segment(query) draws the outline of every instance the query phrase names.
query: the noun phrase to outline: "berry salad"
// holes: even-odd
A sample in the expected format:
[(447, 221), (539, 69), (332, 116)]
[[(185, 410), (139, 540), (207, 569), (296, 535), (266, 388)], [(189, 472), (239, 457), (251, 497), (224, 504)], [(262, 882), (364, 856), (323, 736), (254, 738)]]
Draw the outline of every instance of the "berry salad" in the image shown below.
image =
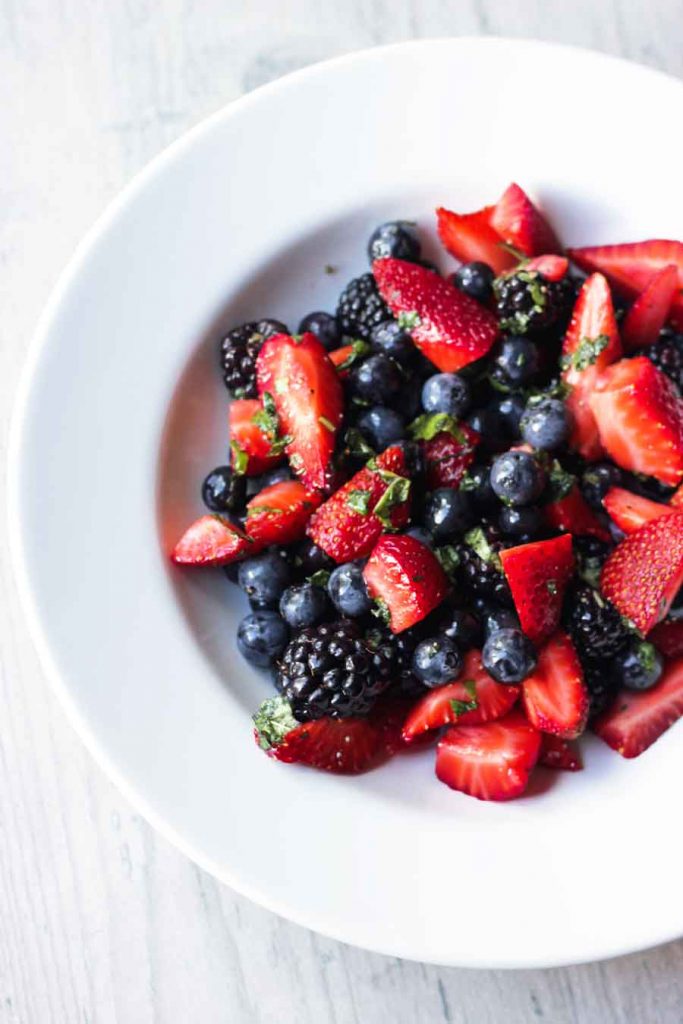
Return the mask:
[(487, 801), (521, 796), (536, 766), (573, 771), (583, 768), (578, 737), (588, 728), (626, 759), (641, 755), (683, 712), (683, 332), (683, 242), (656, 240), (564, 250), (549, 222), (520, 187), (512, 183), (497, 202), (471, 214), (437, 209), (438, 235), (446, 253), (457, 261), (444, 276), (423, 255), (417, 227), (407, 220), (384, 223), (372, 231), (367, 248), (370, 269), (344, 286), (335, 312), (311, 311), (295, 329), (271, 317), (236, 326), (220, 342), (220, 368), (229, 393), (229, 458), (206, 477), (201, 490), (208, 512), (188, 527), (171, 554), (178, 566), (217, 567), (245, 594), (251, 608), (238, 626), (236, 643), (244, 659), (272, 674), (275, 690), (254, 715), (256, 743), (272, 758), (341, 773), (363, 772), (411, 748), (434, 743), (437, 778), (451, 788)]

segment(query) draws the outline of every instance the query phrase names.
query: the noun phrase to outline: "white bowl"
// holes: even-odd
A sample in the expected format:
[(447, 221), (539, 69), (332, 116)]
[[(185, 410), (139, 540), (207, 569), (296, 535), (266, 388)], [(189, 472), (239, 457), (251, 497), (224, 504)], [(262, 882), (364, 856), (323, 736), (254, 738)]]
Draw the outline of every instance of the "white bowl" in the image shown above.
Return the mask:
[(343, 283), (366, 266), (365, 241), (373, 225), (389, 216), (415, 218), (432, 238), (436, 204), (467, 211), (493, 199), (511, 179), (538, 195), (567, 244), (683, 236), (677, 135), (683, 86), (661, 74), (593, 53), (515, 40), (454, 39), (411, 43), (355, 54), (298, 72), (239, 100), (186, 135), (140, 175), (96, 225), (68, 267), (40, 323), (16, 417), (11, 460), (12, 533), (21, 587), (43, 661), (86, 743), (135, 804), (171, 841), (220, 879), (282, 915), (339, 939), (390, 954), (446, 964), (519, 967), (558, 964), (612, 956), (682, 934), (680, 781), (683, 776), (683, 729), (674, 728), (637, 762), (626, 762), (595, 740), (586, 740), (584, 773), (548, 776), (525, 798), (507, 805), (484, 804), (452, 792), (434, 780), (432, 751), (403, 757), (366, 777), (340, 778), (271, 762), (252, 743), (250, 716), (270, 686), (236, 654), (233, 631), (244, 605), (221, 574), (172, 569), (166, 554), (181, 529), (200, 511), (198, 488), (205, 472), (226, 454), (226, 393), (219, 379), (215, 347), (220, 327), (267, 314), (295, 324), (310, 308), (331, 308)]

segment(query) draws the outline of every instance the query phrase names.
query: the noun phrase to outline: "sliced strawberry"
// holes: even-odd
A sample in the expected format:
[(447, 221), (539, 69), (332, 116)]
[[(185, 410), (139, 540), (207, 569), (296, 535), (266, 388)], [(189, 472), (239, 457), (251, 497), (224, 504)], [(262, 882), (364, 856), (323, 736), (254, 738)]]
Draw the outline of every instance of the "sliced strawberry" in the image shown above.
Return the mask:
[(308, 488), (325, 490), (330, 486), (332, 478), (331, 462), (334, 450), (336, 433), (343, 416), (343, 394), (342, 385), (334, 365), (322, 345), (312, 333), (297, 337), (280, 334), (268, 338), (259, 352), (257, 363), (257, 377), (259, 393), (264, 401), (268, 394), (274, 403), (281, 426), (281, 432), (290, 439), (286, 449), (293, 469)]
[(667, 665), (659, 682), (649, 690), (637, 692), (622, 690), (608, 710), (602, 713), (592, 724), (593, 730), (610, 746), (625, 758), (637, 757), (647, 749), (673, 724), (683, 715), (683, 658), (678, 658)]
[(274, 544), (288, 544), (303, 538), (310, 518), (321, 501), (319, 492), (307, 490), (299, 481), (288, 480), (274, 484), (262, 490), (247, 503), (246, 534), (261, 547)]
[(458, 725), (449, 729), (438, 743), (436, 765), (436, 776), (449, 787), (483, 800), (506, 800), (520, 796), (526, 788), (532, 770), (540, 753), (541, 735), (519, 711), (514, 710), (505, 717), (491, 723), (479, 725)]
[(537, 256), (542, 254), (560, 252), (561, 247), (550, 225), (522, 189), (515, 183), (511, 183), (495, 205), (491, 218), (491, 224), (493, 228), (505, 242), (527, 256)]
[(525, 261), (522, 269), (528, 272), (534, 272), (542, 274), (548, 281), (557, 282), (564, 278), (568, 272), (569, 262), (567, 257), (549, 254), (535, 257)]
[(612, 487), (602, 499), (602, 503), (613, 522), (626, 534), (632, 533), (646, 523), (663, 516), (675, 513), (675, 509), (665, 504), (656, 502), (618, 487)]
[(342, 563), (369, 555), (381, 535), (387, 528), (398, 529), (407, 524), (410, 514), (410, 502), (408, 474), (404, 453), (400, 447), (392, 446), (379, 455), (373, 464), (362, 469), (325, 501), (312, 518), (308, 530), (310, 536), (318, 546), (337, 562)]
[(683, 656), (683, 619), (668, 619), (656, 625), (647, 638), (666, 658), (673, 658)]
[(630, 352), (655, 342), (668, 317), (675, 296), (680, 290), (677, 267), (673, 264), (668, 264), (654, 274), (651, 280), (634, 302), (622, 323), (621, 334), (625, 351)]
[(374, 261), (373, 272), (380, 292), (393, 314), (406, 323), (415, 344), (425, 356), (441, 370), (447, 372), (456, 371), (485, 355), (493, 345), (498, 335), (498, 323), (492, 313), (436, 273), (418, 264), (391, 258)]
[(640, 356), (619, 361), (602, 373), (590, 398), (590, 407), (599, 431), (601, 443), (615, 462), (624, 469), (653, 476), (665, 484), (678, 485), (683, 477), (683, 403), (673, 382), (646, 357)]
[(342, 379), (346, 378), (352, 366), (371, 352), (371, 348), (369, 344), (361, 340), (356, 340), (351, 343), (343, 346), (328, 353), (330, 359), (337, 369), (338, 373)]
[(564, 534), (557, 538), (529, 543), (506, 549), (500, 552), (501, 563), (511, 591), (522, 629), (535, 644), (541, 642), (553, 634), (558, 628), (565, 589), (574, 571), (574, 561), (571, 534)]
[(422, 446), (425, 460), (427, 485), (430, 490), (441, 488), (457, 488), (470, 465), (474, 460), (476, 447), (479, 441), (479, 434), (465, 424), (458, 424), (454, 431), (442, 431), (430, 439), (423, 442)]
[(601, 591), (644, 635), (665, 617), (683, 581), (683, 513), (678, 512), (651, 521), (621, 541), (605, 561), (601, 575)]
[(602, 524), (597, 516), (584, 499), (578, 484), (574, 484), (570, 491), (565, 497), (550, 503), (545, 507), (545, 517), (548, 524), (557, 530), (566, 531), (575, 536), (592, 536), (607, 542), (611, 539), (609, 532)]
[(394, 536), (384, 535), (377, 543), (364, 569), (363, 574), (369, 593), (387, 611), (392, 632), (398, 633), (412, 626), (426, 617), (446, 596), (450, 588), (448, 579), (438, 560), (430, 549), (410, 535)]
[(264, 410), (260, 401), (256, 399), (232, 400), (229, 409), (229, 424), (231, 451), (231, 460), (234, 466), (246, 455), (246, 465), (241, 465), (242, 472), (248, 476), (259, 475), (281, 462), (284, 458), (284, 451), (275, 444), (275, 455), (273, 451), (273, 444), (276, 440), (275, 431), (271, 435), (259, 425), (259, 414), (267, 423), (267, 417), (263, 417)]
[(677, 267), (679, 291), (672, 304), (670, 318), (678, 328), (683, 328), (683, 243), (679, 241), (654, 239), (641, 242), (589, 247), (568, 250), (569, 257), (586, 272), (601, 271), (617, 289), (632, 298), (645, 289), (656, 272), (673, 263)]
[(474, 725), (494, 720), (507, 714), (517, 700), (519, 688), (498, 683), (483, 668), (480, 651), (470, 650), (465, 656), (463, 667), (456, 681), (434, 689), (426, 693), (410, 711), (403, 728), (403, 740), (409, 742), (429, 731), (450, 724)]
[(215, 515), (204, 515), (194, 522), (185, 532), (172, 551), (171, 558), (177, 565), (216, 566), (225, 565), (237, 560), (249, 553), (253, 553), (260, 548), (225, 518)]
[(437, 208), (437, 227), (439, 236), (446, 250), (454, 257), (462, 262), (480, 261), (489, 265), (497, 275), (513, 267), (517, 262), (516, 257), (503, 246), (501, 238), (491, 225), (490, 220), (494, 207), (486, 207), (480, 210), (467, 214), (459, 214), (443, 208)]
[(567, 739), (576, 738), (585, 728), (589, 707), (589, 695), (585, 684), (581, 664), (571, 641), (563, 631), (557, 631), (539, 652), (537, 666), (533, 673), (525, 679), (522, 685), (522, 699), (527, 718), (538, 730)]
[(572, 771), (583, 770), (583, 763), (579, 747), (574, 741), (564, 739), (544, 732), (541, 742), (541, 749), (538, 764), (548, 768)]
[(683, 485), (681, 485), (672, 496), (669, 503), (676, 508), (683, 508)]
[(604, 277), (594, 273), (584, 283), (577, 299), (563, 344), (563, 380), (571, 390), (566, 403), (573, 420), (573, 428), (569, 444), (590, 462), (599, 459), (603, 452), (590, 402), (590, 398), (600, 373), (622, 354), (610, 289)]

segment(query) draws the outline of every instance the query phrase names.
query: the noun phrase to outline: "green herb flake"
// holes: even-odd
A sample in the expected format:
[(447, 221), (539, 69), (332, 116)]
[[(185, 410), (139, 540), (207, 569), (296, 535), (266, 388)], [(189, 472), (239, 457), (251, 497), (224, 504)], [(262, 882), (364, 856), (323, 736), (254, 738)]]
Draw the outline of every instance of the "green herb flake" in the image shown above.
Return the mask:
[(253, 720), (261, 749), (268, 750), (279, 745), (290, 731), (296, 728), (299, 724), (293, 717), (289, 702), (281, 696), (277, 696), (265, 700), (254, 715)]
[(380, 598), (373, 599), (374, 606), (371, 613), (386, 624), (389, 625), (391, 620), (391, 614), (387, 602)]
[(232, 453), (231, 464), (234, 473), (239, 476), (245, 474), (247, 470), (249, 461), (249, 457), (247, 453), (236, 440), (231, 440), (230, 445)]
[(657, 651), (653, 644), (649, 642), (644, 642), (638, 645), (637, 651), (640, 662), (645, 672), (649, 673), (653, 671), (657, 665)]
[(478, 706), (478, 702), (476, 698), (468, 701), (464, 701), (457, 699), (452, 699), (449, 703), (454, 714), (458, 717), (470, 711), (475, 710)]
[(425, 413), (416, 418), (408, 427), (408, 432), (413, 439), (430, 441), (440, 433), (449, 433), (462, 445), (470, 447), (467, 435), (462, 429), (458, 421), (448, 413)]
[(460, 563), (460, 556), (456, 548), (451, 545), (444, 545), (434, 549), (434, 553), (439, 562), (447, 575), (452, 576), (456, 571)]
[(552, 579), (548, 579), (545, 584), (547, 590), (550, 595), (556, 596), (558, 592), (558, 585), (556, 581)]
[(411, 484), (410, 480), (388, 471), (378, 471), (381, 478), (388, 485), (372, 511), (382, 523), (386, 530), (395, 531), (391, 517), (394, 510), (407, 502), (410, 495)]
[(247, 520), (256, 516), (268, 515), (266, 516), (279, 516), (283, 514), (283, 509), (265, 505), (257, 505), (255, 506), (251, 506), (247, 508)]
[(307, 578), (307, 582), (319, 587), (324, 588), (327, 586), (331, 574), (329, 570), (324, 569), (320, 569)]
[(344, 445), (349, 454), (357, 458), (361, 458), (365, 459), (372, 458), (375, 454), (374, 449), (370, 446), (357, 428), (351, 428), (346, 431), (344, 439)]
[(586, 337), (582, 338), (574, 352), (563, 357), (561, 361), (561, 365), (564, 370), (572, 368), (580, 372), (595, 364), (598, 357), (607, 347), (610, 341), (609, 336), (602, 334), (593, 339)]
[(471, 700), (476, 700), (476, 680), (471, 678), (463, 680), (462, 684)]
[(262, 406), (252, 417), (252, 422), (264, 433), (272, 440), (277, 439), (279, 428), (279, 422), (273, 397), (269, 392), (265, 392), (262, 397)]
[(502, 564), (499, 556), (493, 549), (489, 543), (483, 530), (481, 527), (475, 527), (467, 532), (464, 536), (464, 540), (481, 560), (502, 572)]
[(337, 273), (338, 269), (335, 265), (329, 264), (325, 264), (324, 269), (324, 273), (327, 275), (332, 275)]
[(370, 509), (370, 503), (372, 495), (367, 491), (360, 489), (350, 491), (345, 500), (346, 504), (354, 511), (364, 516), (369, 515)]
[(417, 311), (407, 311), (399, 314), (397, 319), (398, 325), (402, 330), (411, 331), (421, 325), (421, 319)]
[(558, 459), (553, 459), (550, 465), (548, 476), (548, 481), (550, 493), (552, 501), (559, 501), (566, 497), (572, 490), (576, 483), (576, 477), (564, 469)]
[(354, 340), (351, 344), (351, 350), (342, 363), (337, 366), (337, 371), (344, 371), (352, 367), (355, 363), (364, 358), (371, 352), (371, 346), (366, 342), (362, 340)]
[(319, 423), (326, 429), (330, 432), (334, 433), (336, 429), (333, 423), (326, 417), (321, 415), (318, 418)]

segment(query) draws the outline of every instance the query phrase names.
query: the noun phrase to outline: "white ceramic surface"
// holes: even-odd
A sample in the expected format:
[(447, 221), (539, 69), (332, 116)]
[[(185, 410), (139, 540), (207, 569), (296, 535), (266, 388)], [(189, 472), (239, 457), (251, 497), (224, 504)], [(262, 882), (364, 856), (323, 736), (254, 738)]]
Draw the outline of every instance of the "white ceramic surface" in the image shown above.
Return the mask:
[[(204, 472), (225, 454), (226, 395), (216, 369), (215, 342), (220, 329), (244, 318), (270, 314), (293, 323), (311, 307), (329, 308), (344, 281), (365, 268), (364, 241), (375, 222), (390, 216), (410, 216), (431, 233), (435, 204), (467, 210), (490, 200), (513, 178), (539, 196), (566, 242), (575, 244), (683, 234), (679, 192), (680, 144), (671, 129), (680, 114), (683, 86), (664, 75), (593, 53), (525, 42), (459, 39), (409, 43), (346, 57), (296, 73), (238, 101), (178, 141), (137, 179), (91, 232), (63, 277), (40, 324), (17, 411), (11, 455), (11, 523), (21, 587), (42, 657), (86, 742), (138, 807), (181, 848), (224, 881), (281, 914), (339, 939), (413, 959), (470, 966), (533, 966), (589, 960), (644, 947), (683, 934), (679, 871), (682, 842), (679, 783), (683, 770), (682, 727), (674, 728), (641, 759), (629, 763), (588, 739), (584, 773), (543, 778), (532, 794), (510, 805), (486, 805), (448, 791), (433, 778), (431, 752), (408, 756), (361, 778), (342, 779), (270, 762), (251, 741), (249, 714), (269, 688), (236, 654), (232, 634), (243, 605), (221, 575), (172, 570), (165, 554), (178, 532), (201, 508), (196, 493)], [(648, 110), (639, 125), (639, 147), (627, 146), (635, 110)], [(509, 115), (514, 95), (526, 97), (525, 115)], [(667, 138), (669, 157), (656, 157)]]

